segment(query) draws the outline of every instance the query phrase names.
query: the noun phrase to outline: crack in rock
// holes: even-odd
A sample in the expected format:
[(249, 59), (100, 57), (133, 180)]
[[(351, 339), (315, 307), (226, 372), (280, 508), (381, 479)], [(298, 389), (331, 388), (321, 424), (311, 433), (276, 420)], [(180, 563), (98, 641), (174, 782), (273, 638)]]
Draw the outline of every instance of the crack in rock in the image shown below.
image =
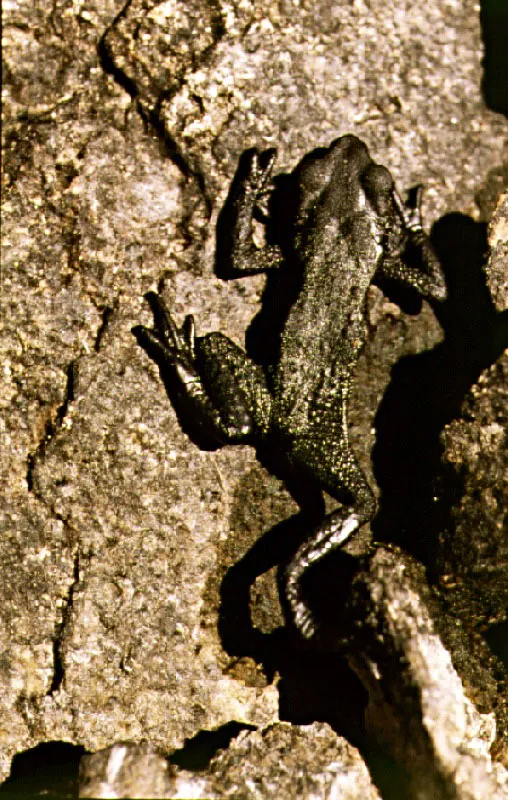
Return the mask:
[(62, 427), (69, 410), (69, 406), (75, 399), (76, 388), (78, 377), (78, 365), (77, 360), (72, 360), (66, 369), (66, 384), (63, 401), (57, 409), (55, 415), (47, 420), (44, 433), (36, 448), (28, 455), (26, 479), (28, 490), (33, 493), (42, 500), (34, 486), (34, 475), (38, 464), (44, 457), (46, 450), (48, 444)]
[(80, 564), (80, 552), (78, 548), (74, 556), (73, 579), (65, 596), (62, 598), (63, 602), (60, 622), (57, 623), (55, 633), (53, 639), (53, 675), (51, 684), (46, 695), (52, 697), (60, 688), (64, 680), (65, 670), (63, 652), (63, 644), (65, 639), (67, 627), (72, 615), (74, 594), (79, 584), (80, 576), (79, 572)]

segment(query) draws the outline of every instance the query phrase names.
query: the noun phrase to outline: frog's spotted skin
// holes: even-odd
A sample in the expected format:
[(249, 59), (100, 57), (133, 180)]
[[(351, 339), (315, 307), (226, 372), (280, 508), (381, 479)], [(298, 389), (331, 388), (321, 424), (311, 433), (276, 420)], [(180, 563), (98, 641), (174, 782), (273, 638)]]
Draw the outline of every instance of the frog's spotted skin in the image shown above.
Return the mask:
[[(351, 450), (348, 439), (347, 416), (351, 376), (366, 337), (365, 300), (369, 285), (388, 279), (416, 289), (422, 296), (442, 300), (447, 294), (439, 263), (421, 228), (418, 192), (414, 206), (405, 207), (396, 193), (389, 171), (371, 160), (366, 146), (351, 134), (307, 155), (287, 178), (286, 197), (290, 198), (289, 208), (280, 214), (279, 241), (257, 249), (252, 240), (252, 224), (256, 206), (268, 191), (275, 150), (244, 152), (219, 221), (217, 247), (218, 271), (226, 279), (275, 269), (286, 270), (294, 297), (283, 322), (277, 362), (264, 369), (220, 332), (195, 339), (193, 319), (189, 316), (179, 330), (158, 294), (147, 295), (154, 314), (154, 330), (138, 326), (133, 330), (141, 345), (160, 366), (173, 374), (183, 405), (216, 444), (247, 442), (256, 445), (266, 443), (284, 452), (289, 471), (308, 479), (336, 499), (344, 499), (344, 489), (354, 498), (351, 507), (342, 506), (324, 518), (297, 552), (285, 572), (285, 592), (294, 623), (305, 639), (314, 637), (317, 626), (300, 592), (301, 578), (308, 567), (331, 550), (340, 546), (375, 513), (375, 500)], [(418, 266), (409, 266), (403, 259), (408, 249), (419, 252)]]

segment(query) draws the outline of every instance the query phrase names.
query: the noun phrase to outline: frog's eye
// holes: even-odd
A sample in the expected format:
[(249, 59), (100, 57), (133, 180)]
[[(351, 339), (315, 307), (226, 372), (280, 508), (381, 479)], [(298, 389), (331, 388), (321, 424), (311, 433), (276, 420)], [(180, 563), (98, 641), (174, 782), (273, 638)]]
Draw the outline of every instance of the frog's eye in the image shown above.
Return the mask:
[(383, 166), (372, 163), (364, 172), (361, 179), (366, 194), (377, 212), (381, 214), (386, 212), (388, 205), (391, 201), (394, 184), (393, 179), (389, 171)]
[(362, 175), (362, 183), (367, 194), (374, 200), (377, 194), (391, 194), (394, 184), (393, 179), (388, 169), (375, 163), (371, 163)]

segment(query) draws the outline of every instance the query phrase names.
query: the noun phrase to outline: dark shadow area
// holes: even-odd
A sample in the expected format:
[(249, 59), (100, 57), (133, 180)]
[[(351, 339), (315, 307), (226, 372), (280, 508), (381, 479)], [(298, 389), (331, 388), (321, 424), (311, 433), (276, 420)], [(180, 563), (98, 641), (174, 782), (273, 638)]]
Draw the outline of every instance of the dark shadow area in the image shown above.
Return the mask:
[(78, 796), (79, 774), (79, 765), (81, 757), (86, 754), (85, 748), (64, 742), (46, 742), (15, 756), (13, 760), (10, 777), (0, 786), (0, 797), (17, 798), (28, 800), (32, 798), (53, 798), (57, 800), (75, 800)]
[(494, 654), (498, 657), (508, 671), (508, 621), (492, 626), (484, 635), (486, 640)]
[(482, 89), (487, 107), (508, 117), (508, 3), (504, 0), (481, 0), (480, 18), (484, 48)]
[(444, 426), (458, 415), (463, 399), (482, 371), (498, 358), (508, 343), (508, 315), (497, 313), (490, 298), (482, 268), (487, 252), (486, 226), (460, 214), (448, 214), (434, 226), (431, 239), (443, 265), (448, 287), (448, 300), (433, 309), (443, 328), (445, 340), (430, 351), (403, 358), (393, 367), (391, 381), (379, 407), (376, 418), (377, 438), (373, 453), (375, 476), (381, 491), (380, 510), (372, 526), (376, 539), (397, 544), (413, 554), (427, 566), (431, 575), (437, 569), (438, 541), (443, 534), (452, 535), (451, 509), (463, 493), (460, 473), (441, 466), (442, 445), (439, 438)]
[(178, 750), (174, 751), (168, 759), (169, 763), (181, 769), (196, 772), (207, 770), (211, 761), (219, 751), (228, 747), (233, 739), (237, 737), (243, 730), (256, 730), (253, 726), (232, 721), (213, 731), (200, 731), (196, 736), (186, 740), (184, 746)]
[(323, 640), (327, 645), (321, 649), (305, 644), (290, 627), (279, 628), (270, 634), (264, 634), (252, 626), (249, 608), (249, 587), (255, 578), (280, 558), (284, 559), (305, 536), (308, 526), (301, 514), (281, 523), (258, 540), (248, 553), (228, 571), (222, 583), (220, 629), (222, 644), (230, 655), (249, 656), (262, 665), (269, 681), (278, 673), (279, 707), (280, 719), (298, 725), (326, 722), (342, 737), (358, 748), (382, 797), (392, 800), (410, 800), (409, 778), (396, 762), (382, 754), (366, 734), (364, 716), (368, 698), (365, 688), (348, 663), (347, 651), (355, 634), (343, 626), (340, 614), (353, 577), (365, 563), (342, 552), (333, 553), (310, 570), (305, 577), (302, 588), (315, 615), (319, 618)]
[(373, 782), (378, 790), (380, 795), (383, 800), (413, 800), (414, 794), (411, 788), (409, 777), (396, 761), (388, 756), (373, 745), (369, 746), (363, 746), (360, 750), (362, 757), (367, 765)]

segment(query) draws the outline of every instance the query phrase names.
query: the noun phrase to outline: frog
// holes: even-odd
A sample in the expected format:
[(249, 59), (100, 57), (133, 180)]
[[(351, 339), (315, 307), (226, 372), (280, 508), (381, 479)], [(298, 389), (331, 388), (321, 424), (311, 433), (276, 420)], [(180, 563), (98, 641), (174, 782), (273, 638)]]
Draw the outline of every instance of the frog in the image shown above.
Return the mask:
[[(389, 170), (372, 159), (365, 143), (350, 133), (308, 153), (285, 178), (284, 202), (278, 198), (273, 170), (277, 149), (248, 148), (241, 156), (217, 225), (217, 274), (227, 280), (261, 273), (276, 274), (289, 289), (272, 357), (266, 363), (254, 358), (219, 331), (197, 336), (194, 317), (188, 314), (179, 328), (161, 296), (153, 291), (145, 295), (153, 312), (154, 328), (137, 325), (132, 330), (140, 345), (165, 373), (170, 373), (180, 404), (217, 447), (239, 443), (261, 446), (267, 443), (282, 455), (287, 473), (312, 484), (339, 504), (321, 517), (283, 569), (282, 583), (286, 608), (296, 630), (307, 641), (319, 638), (319, 625), (302, 591), (302, 579), (311, 566), (344, 545), (354, 533), (373, 519), (378, 504), (348, 440), (348, 409), (354, 370), (367, 337), (367, 294), (371, 284), (383, 288), (394, 284), (437, 303), (446, 300), (446, 284), (440, 263), (423, 228), (421, 210), (422, 186), (412, 189), (406, 202), (401, 199)], [(255, 219), (263, 221), (267, 230), (275, 218), (274, 233), (261, 245), (254, 240)]]

